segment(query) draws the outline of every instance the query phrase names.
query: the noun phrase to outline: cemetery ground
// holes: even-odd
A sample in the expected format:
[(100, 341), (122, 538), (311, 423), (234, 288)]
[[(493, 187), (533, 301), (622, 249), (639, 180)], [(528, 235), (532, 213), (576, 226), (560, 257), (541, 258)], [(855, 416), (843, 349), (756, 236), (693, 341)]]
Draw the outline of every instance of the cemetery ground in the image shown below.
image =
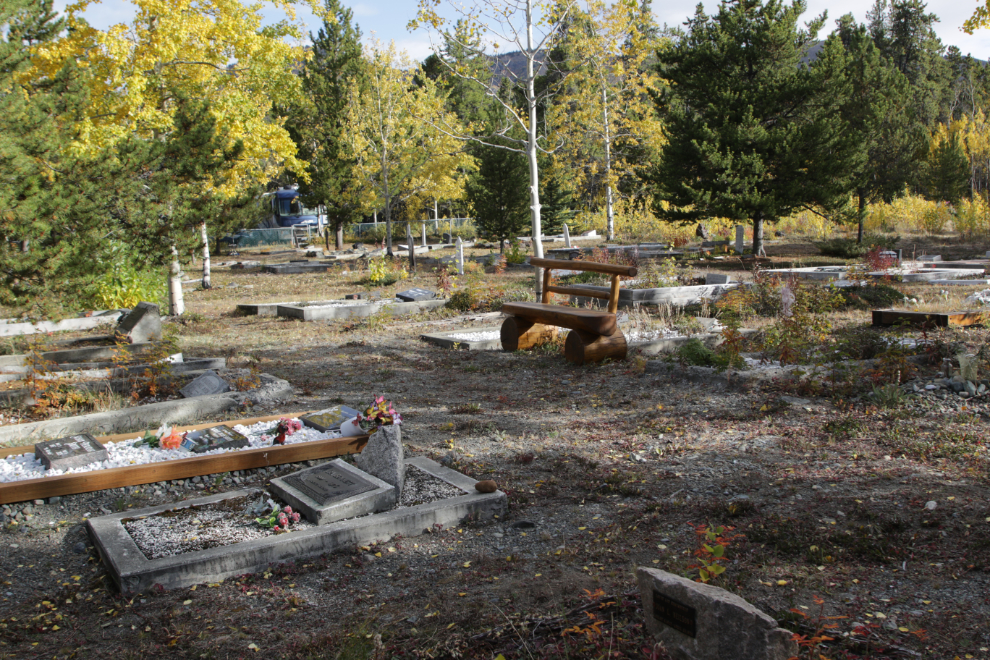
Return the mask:
[[(254, 574), (172, 591), (150, 590), (128, 598), (115, 591), (84, 529), (84, 517), (164, 503), (265, 482), (302, 464), (78, 495), (6, 508), (0, 545), (0, 658), (68, 657), (343, 658), (664, 658), (646, 632), (634, 575), (637, 565), (698, 577), (699, 525), (728, 526), (725, 571), (716, 582), (810, 639), (829, 624), (818, 652), (829, 658), (990, 658), (990, 497), (987, 456), (990, 407), (985, 396), (964, 399), (944, 390), (923, 391), (896, 407), (879, 407), (867, 397), (771, 380), (744, 391), (719, 377), (693, 382), (655, 371), (644, 358), (574, 367), (552, 346), (526, 353), (448, 350), (421, 342), (420, 333), (498, 323), (497, 313), (438, 310), (416, 317), (375, 316), (329, 324), (233, 313), (237, 302), (325, 300), (364, 290), (367, 272), (347, 264), (326, 274), (277, 275), (215, 268), (212, 291), (187, 290), (188, 315), (165, 324), (186, 356), (224, 356), (232, 366), (258, 369), (291, 382), (296, 396), (278, 406), (242, 410), (241, 417), (308, 411), (341, 402), (356, 408), (380, 394), (395, 402), (404, 418), (403, 439), (409, 453), (429, 457), (477, 479), (494, 479), (510, 499), (506, 516), (279, 566)], [(957, 309), (973, 288), (894, 283), (906, 296), (924, 299), (924, 312)], [(952, 328), (937, 332), (906, 329), (881, 332), (980, 346), (989, 338), (984, 328)], [(476, 282), (529, 288), (531, 273), (510, 268), (505, 274), (477, 274)], [(805, 244), (777, 244), (766, 250), (781, 265), (813, 258)], [(387, 294), (415, 286), (436, 290), (436, 276), (422, 266), (419, 274), (383, 289)], [(867, 326), (869, 310), (847, 310), (830, 315), (836, 326)], [(925, 246), (933, 254), (968, 256), (977, 250), (953, 244)], [(744, 267), (728, 260), (705, 267), (746, 278)], [(915, 384), (938, 378), (941, 365), (922, 364)]]

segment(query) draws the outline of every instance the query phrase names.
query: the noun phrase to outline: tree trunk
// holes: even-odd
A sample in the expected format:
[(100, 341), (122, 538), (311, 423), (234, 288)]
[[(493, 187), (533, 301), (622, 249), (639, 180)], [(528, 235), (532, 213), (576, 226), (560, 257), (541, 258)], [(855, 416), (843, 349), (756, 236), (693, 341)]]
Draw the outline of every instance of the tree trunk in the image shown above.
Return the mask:
[(858, 198), (858, 225), (857, 244), (862, 244), (864, 231), (864, 222), (866, 211), (866, 198), (863, 190), (857, 190)]
[[(529, 163), (531, 191), (532, 236), (534, 257), (543, 258), (541, 215), (541, 208), (539, 194), (539, 174), (537, 158), (537, 100), (535, 90), (535, 82), (534, 59), (536, 54), (533, 37), (533, 0), (526, 0), (526, 14), (527, 48), (526, 54), (527, 78), (526, 98), (529, 112), (529, 121), (527, 141), (527, 155)], [(542, 292), (542, 284), (543, 276), (542, 269), (538, 268), (535, 271), (535, 291), (538, 297)]]
[(409, 253), (410, 273), (415, 275), (416, 267), (416, 262), (415, 247), (411, 230), (411, 223), (407, 223), (407, 245)]
[(607, 90), (603, 80), (602, 88), (604, 127), (605, 164), (606, 186), (607, 235), (607, 240), (615, 240), (614, 214), (613, 199), (611, 181), (610, 130), (608, 116), (608, 107)]
[(386, 233), (386, 253), (388, 257), (393, 257), (392, 242), (391, 196), (389, 186), (388, 168), (383, 155), (382, 162), (382, 167), (385, 197)]
[(764, 249), (763, 243), (764, 227), (764, 220), (762, 212), (757, 212), (754, 217), (753, 222), (753, 242), (752, 246), (754, 258), (758, 257)]
[(182, 274), (177, 247), (173, 244), (171, 248), (172, 259), (168, 286), (169, 290), (169, 315), (174, 316), (182, 315), (184, 312), (184, 303), (181, 279)]
[(200, 228), (203, 245), (203, 252), (202, 285), (203, 289), (211, 289), (211, 270), (210, 251), (208, 242), (207, 225), (203, 221)]

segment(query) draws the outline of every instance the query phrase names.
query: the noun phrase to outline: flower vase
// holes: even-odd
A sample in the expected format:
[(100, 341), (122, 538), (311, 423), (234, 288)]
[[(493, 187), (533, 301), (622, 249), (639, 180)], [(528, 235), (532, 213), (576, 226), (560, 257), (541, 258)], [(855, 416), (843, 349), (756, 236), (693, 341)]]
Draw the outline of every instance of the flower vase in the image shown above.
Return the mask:
[(360, 427), (356, 416), (341, 423), (340, 429), (342, 437), (351, 437), (364, 435), (365, 431)]

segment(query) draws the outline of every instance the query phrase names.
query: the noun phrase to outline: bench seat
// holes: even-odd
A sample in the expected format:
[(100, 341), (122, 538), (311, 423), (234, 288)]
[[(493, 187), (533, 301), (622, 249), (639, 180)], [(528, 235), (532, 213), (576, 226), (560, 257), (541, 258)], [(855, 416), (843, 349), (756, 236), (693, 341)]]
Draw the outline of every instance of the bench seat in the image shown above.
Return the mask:
[(597, 335), (613, 335), (617, 328), (616, 315), (608, 312), (584, 308), (575, 308), (559, 305), (540, 303), (513, 302), (503, 304), (502, 311), (506, 314), (534, 322), (588, 332)]

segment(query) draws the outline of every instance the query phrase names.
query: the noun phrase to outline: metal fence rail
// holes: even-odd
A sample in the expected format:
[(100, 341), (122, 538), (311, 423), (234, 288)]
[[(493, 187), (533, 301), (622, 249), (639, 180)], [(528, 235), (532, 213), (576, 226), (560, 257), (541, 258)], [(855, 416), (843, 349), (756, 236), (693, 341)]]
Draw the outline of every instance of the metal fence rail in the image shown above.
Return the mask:
[[(447, 218), (436, 220), (422, 220), (407, 222), (393, 222), (393, 227), (401, 227), (405, 224), (410, 224), (412, 234), (415, 238), (420, 235), (422, 224), (426, 224), (428, 232), (435, 235), (445, 232), (450, 233), (455, 228), (464, 226), (473, 222), (473, 218)], [(382, 221), (377, 223), (354, 223), (346, 226), (345, 231), (356, 236), (363, 236), (371, 231), (376, 231), (379, 227), (384, 228), (386, 223)]]

